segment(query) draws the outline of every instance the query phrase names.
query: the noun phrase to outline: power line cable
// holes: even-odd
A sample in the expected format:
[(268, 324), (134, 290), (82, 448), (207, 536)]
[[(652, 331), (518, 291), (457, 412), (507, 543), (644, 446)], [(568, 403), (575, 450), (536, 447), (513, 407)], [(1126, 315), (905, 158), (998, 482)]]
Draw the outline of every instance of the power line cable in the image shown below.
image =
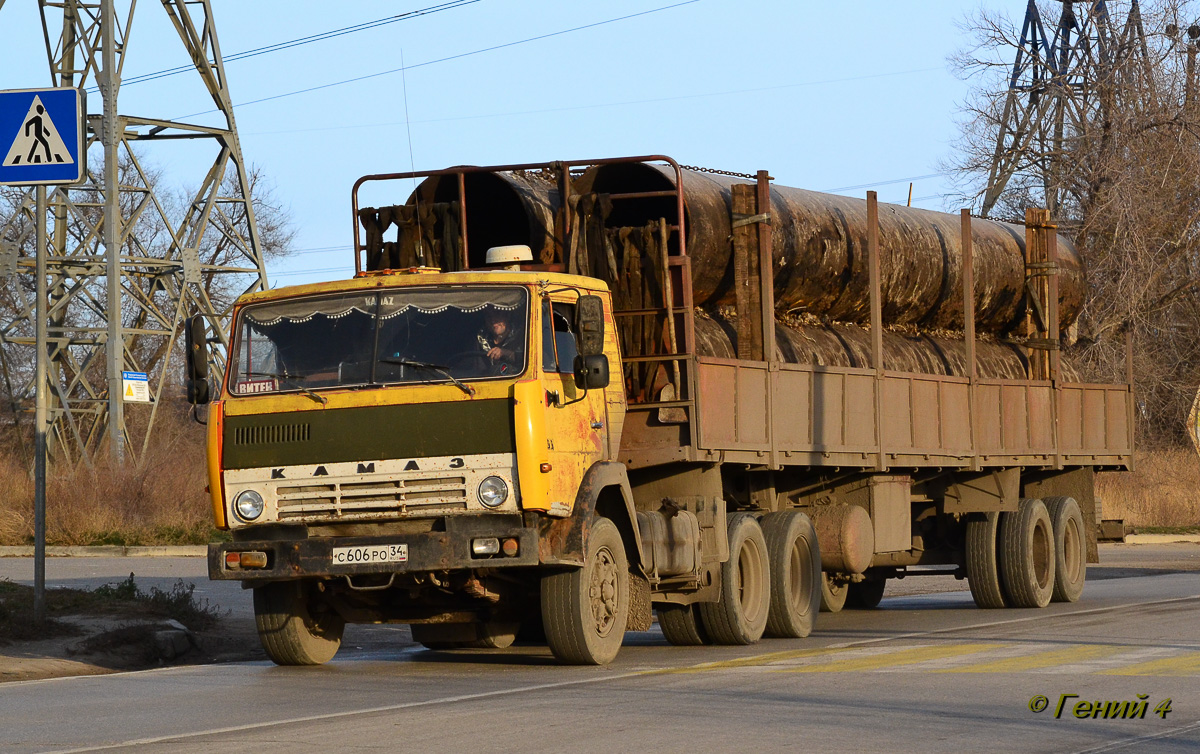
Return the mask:
[[(935, 67), (855, 76), (735, 90), (728, 90), (663, 97), (541, 109), (427, 119), (411, 122), (419, 125), (512, 116), (535, 115), (610, 107), (615, 107), (734, 95), (851, 82), (870, 79), (908, 75), (944, 70), (941, 66)], [(242, 132), (247, 135), (268, 135), (345, 130), (360, 128), (374, 129), (405, 124), (402, 120), (380, 123), (283, 130)]]
[[(227, 63), (329, 39), (431, 14), (480, 2), (482, 0), (453, 0), (441, 4), (316, 34), (224, 56), (223, 61)], [(122, 87), (170, 76), (194, 70), (195, 64), (189, 64), (131, 77), (122, 81)], [(90, 92), (99, 91), (99, 86), (89, 88)]]
[(833, 188), (823, 189), (823, 191), (828, 193), (883, 186), (945, 176), (945, 173), (937, 173), (878, 182)]
[[(700, 0), (683, 0), (685, 1), (623, 16), (501, 44), (397, 68), (328, 83), (236, 104), (235, 108), (256, 104), (371, 79), (404, 71), (502, 49), (614, 23), (668, 10), (700, 2)], [(176, 120), (214, 113), (219, 110), (214, 109), (180, 116)]]

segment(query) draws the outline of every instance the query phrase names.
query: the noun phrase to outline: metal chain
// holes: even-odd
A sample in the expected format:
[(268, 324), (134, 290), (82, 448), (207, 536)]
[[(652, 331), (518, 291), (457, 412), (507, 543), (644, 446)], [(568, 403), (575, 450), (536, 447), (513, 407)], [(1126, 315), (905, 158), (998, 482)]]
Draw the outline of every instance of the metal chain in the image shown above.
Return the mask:
[(752, 180), (757, 180), (757, 175), (748, 174), (688, 165), (680, 165), (681, 169), (697, 172), (723, 175)]

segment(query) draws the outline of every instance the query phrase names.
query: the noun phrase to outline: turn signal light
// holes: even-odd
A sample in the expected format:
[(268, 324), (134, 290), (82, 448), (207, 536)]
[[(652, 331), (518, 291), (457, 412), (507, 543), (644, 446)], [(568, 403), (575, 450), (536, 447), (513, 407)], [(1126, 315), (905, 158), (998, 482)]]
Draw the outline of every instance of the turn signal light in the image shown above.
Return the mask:
[(260, 551), (250, 551), (241, 553), (241, 564), (243, 568), (263, 568), (267, 567), (267, 553)]
[(505, 538), (501, 544), (501, 549), (504, 555), (508, 557), (513, 557), (517, 555), (519, 548), (519, 541), (515, 538)]
[(540, 463), (540, 471), (543, 473), (547, 473), (551, 472), (552, 468), (551, 464), (547, 462)]
[(225, 563), (226, 567), (231, 569), (244, 568), (263, 568), (267, 567), (267, 553), (262, 551), (250, 551), (246, 552), (230, 552), (225, 555)]

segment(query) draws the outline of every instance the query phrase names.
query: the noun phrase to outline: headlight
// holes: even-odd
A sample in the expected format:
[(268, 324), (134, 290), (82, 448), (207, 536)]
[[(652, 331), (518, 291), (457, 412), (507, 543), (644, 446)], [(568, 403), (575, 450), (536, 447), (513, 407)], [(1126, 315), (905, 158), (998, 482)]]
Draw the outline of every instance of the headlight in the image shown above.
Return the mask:
[(496, 476), (489, 476), (483, 480), (479, 486), (477, 494), (480, 502), (485, 506), (491, 508), (495, 508), (503, 504), (506, 500), (508, 496), (508, 487), (504, 480)]
[(235, 499), (234, 504), (235, 511), (240, 518), (246, 521), (252, 521), (258, 518), (262, 513), (264, 509), (264, 501), (261, 495), (257, 492), (253, 490), (245, 490), (238, 494)]

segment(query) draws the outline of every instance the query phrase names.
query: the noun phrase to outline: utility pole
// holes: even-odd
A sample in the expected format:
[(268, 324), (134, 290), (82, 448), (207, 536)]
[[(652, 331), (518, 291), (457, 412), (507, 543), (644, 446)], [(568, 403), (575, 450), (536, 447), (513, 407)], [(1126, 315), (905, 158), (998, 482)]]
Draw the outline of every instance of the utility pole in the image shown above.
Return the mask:
[(118, 178), (118, 158), (119, 136), (124, 130), (117, 108), (117, 96), (120, 84), (120, 73), (117, 67), (115, 40), (116, 19), (114, 0), (101, 0), (102, 68), (98, 75), (103, 104), (103, 117), (101, 135), (104, 159), (104, 190), (103, 239), (107, 260), (106, 278), (107, 296), (107, 327), (106, 350), (109, 443), (112, 460), (118, 466), (124, 463), (125, 440), (122, 381), (124, 343), (122, 328), (122, 277), (120, 232), (122, 224)]
[[(172, 380), (177, 337), (187, 316), (200, 312), (210, 318), (210, 359), (222, 371), (228, 339), (223, 327), (232, 297), (268, 285), (252, 200), (250, 177), (243, 157), (210, 0), (163, 0), (149, 5), (128, 0), (39, 0), (43, 28), (29, 32), (44, 35), (52, 85), (99, 89), (103, 112), (88, 119), (85, 146), (104, 167), (87, 171), (82, 185), (54, 187), (48, 194), (48, 320), (49, 444), (54, 462), (91, 463), (107, 441), (113, 462), (139, 457), (149, 445), (165, 385)], [(141, 115), (122, 115), (118, 107), (123, 56), (136, 44), (134, 16), (151, 12), (159, 5), (177, 34), (191, 67), (176, 76), (201, 81), (194, 111), (212, 111), (201, 124), (159, 117), (152, 103), (139, 108)], [(33, 290), (36, 196), (31, 189), (0, 229), (0, 241), (17, 250), (16, 271), (8, 283), (19, 312), (0, 320), (0, 345), (6, 357), (1, 363), (18, 402), (28, 406), (35, 392), (33, 375), (22, 379), (6, 365), (35, 355), (36, 305), (27, 292)], [(166, 176), (158, 187), (142, 161), (179, 143), (210, 146), (214, 159), (206, 171)], [(124, 371), (147, 374), (150, 402), (141, 405), (122, 400)], [(166, 197), (169, 188), (197, 186), (187, 201), (176, 207)], [(126, 434), (127, 420), (132, 411), (145, 432), (136, 437)], [(154, 242), (141, 228), (155, 224), (163, 240)]]

